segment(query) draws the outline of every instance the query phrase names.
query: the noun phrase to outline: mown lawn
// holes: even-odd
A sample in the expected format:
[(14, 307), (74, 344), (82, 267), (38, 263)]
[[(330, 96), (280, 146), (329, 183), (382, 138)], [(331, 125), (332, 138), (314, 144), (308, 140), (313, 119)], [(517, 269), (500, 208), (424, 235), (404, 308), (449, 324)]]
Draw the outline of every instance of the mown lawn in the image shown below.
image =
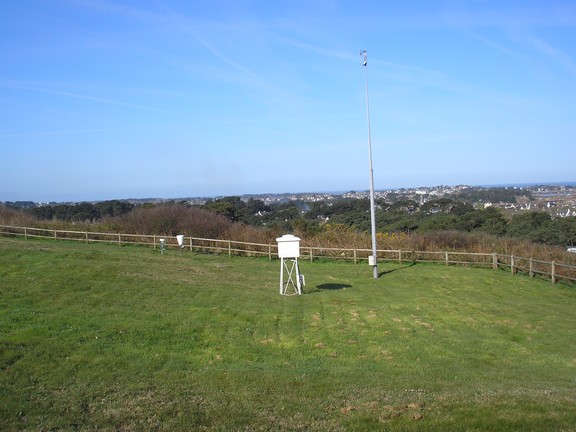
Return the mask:
[(576, 287), (492, 270), (434, 265), (380, 263), (381, 277), (374, 281), (370, 266), (347, 263), (301, 261), (307, 284), (304, 296), (279, 296), (279, 261), (200, 254), (170, 250), (163, 255), (149, 248), (0, 238), (0, 431), (69, 431), (108, 430), (126, 431), (379, 430), (414, 431), (576, 431)]

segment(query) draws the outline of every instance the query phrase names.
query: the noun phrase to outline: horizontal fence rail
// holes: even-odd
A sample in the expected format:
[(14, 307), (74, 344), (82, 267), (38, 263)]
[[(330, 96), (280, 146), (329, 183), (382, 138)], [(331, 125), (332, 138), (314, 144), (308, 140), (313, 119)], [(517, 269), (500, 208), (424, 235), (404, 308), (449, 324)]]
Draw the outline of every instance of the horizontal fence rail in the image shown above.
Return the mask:
[[(178, 244), (177, 237), (153, 235), (93, 232), (0, 225), (0, 235), (16, 237), (70, 240), (88, 243), (101, 242), (122, 245), (140, 245), (151, 246), (155, 249), (160, 248), (186, 250), (221, 254), (258, 257), (266, 257), (270, 260), (277, 256), (278, 248), (277, 244), (262, 244), (230, 240), (187, 237), (182, 245)], [(576, 282), (576, 267), (562, 263), (543, 261), (529, 258), (493, 253), (480, 253), (437, 251), (378, 250), (378, 261), (413, 262), (429, 262), (448, 265), (466, 265), (492, 268), (493, 270), (508, 269), (512, 274), (521, 273), (531, 276), (542, 276), (550, 279), (553, 284), (561, 280)], [(316, 259), (325, 259), (349, 261), (356, 263), (367, 261), (372, 253), (371, 249), (353, 248), (338, 248), (300, 245), (300, 259), (312, 261)], [(162, 247), (159, 239), (165, 240)]]

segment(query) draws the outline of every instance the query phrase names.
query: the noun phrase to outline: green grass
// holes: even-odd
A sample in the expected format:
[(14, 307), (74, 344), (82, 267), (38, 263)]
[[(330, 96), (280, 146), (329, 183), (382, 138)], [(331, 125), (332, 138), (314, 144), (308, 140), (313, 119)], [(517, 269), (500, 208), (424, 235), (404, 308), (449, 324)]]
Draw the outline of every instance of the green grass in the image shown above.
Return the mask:
[(131, 431), (315, 430), (474, 431), (576, 431), (576, 287), (491, 270), (423, 264), (379, 264), (383, 275), (375, 281), (369, 266), (329, 262), (300, 262), (307, 284), (304, 296), (279, 296), (279, 261), (168, 251), (163, 255), (148, 248), (0, 238), (0, 430), (40, 431), (106, 430)]

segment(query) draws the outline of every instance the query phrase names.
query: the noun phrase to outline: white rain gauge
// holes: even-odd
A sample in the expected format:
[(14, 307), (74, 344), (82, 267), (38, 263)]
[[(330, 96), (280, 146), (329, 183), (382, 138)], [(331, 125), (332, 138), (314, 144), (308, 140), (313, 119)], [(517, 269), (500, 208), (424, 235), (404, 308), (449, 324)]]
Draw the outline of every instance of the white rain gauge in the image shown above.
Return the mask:
[(164, 254), (165, 239), (163, 238), (161, 238), (159, 239), (160, 243), (160, 250), (161, 254)]
[(304, 275), (300, 274), (298, 263), (298, 259), (300, 255), (300, 250), (299, 246), (300, 238), (290, 234), (286, 234), (276, 239), (278, 246), (278, 255), (281, 260), (280, 275), (280, 295), (301, 295), (304, 284)]

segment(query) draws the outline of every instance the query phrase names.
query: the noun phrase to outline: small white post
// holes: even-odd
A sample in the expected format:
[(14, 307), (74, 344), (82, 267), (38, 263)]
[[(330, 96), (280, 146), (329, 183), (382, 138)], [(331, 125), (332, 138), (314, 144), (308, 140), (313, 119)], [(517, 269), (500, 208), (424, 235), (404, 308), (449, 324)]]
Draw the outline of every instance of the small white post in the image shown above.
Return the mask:
[(179, 246), (182, 251), (184, 247), (184, 235), (177, 235), (176, 238)]

